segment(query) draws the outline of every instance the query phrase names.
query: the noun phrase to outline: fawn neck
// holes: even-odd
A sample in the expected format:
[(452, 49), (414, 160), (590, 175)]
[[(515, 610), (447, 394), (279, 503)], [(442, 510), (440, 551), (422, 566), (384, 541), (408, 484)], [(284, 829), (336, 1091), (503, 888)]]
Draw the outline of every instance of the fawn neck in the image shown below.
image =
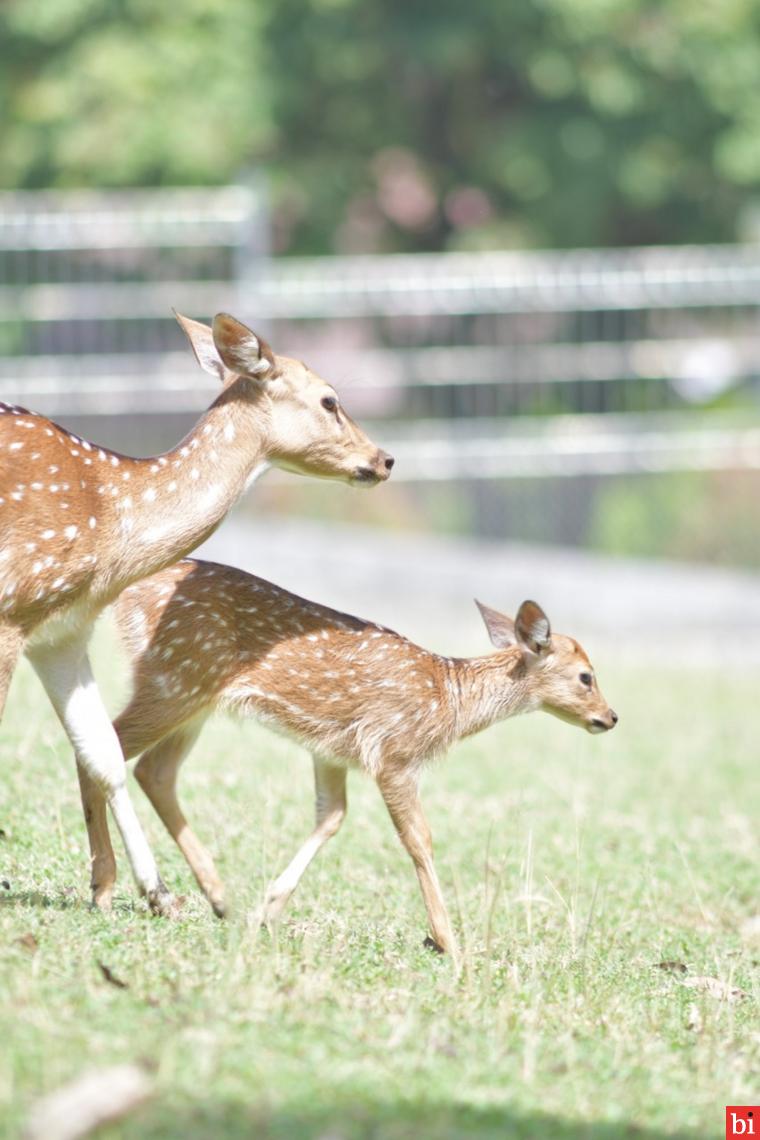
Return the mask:
[(499, 720), (508, 718), (533, 706), (520, 651), (515, 647), (480, 657), (450, 659), (448, 675), (450, 697), (456, 720), (456, 738), (472, 735)]

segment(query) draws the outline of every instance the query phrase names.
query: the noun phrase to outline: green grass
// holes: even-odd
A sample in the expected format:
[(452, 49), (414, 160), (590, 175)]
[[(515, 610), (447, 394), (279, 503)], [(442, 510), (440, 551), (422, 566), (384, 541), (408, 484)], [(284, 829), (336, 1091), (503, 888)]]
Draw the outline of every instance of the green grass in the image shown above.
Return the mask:
[[(602, 667), (605, 690), (622, 717), (612, 736), (594, 739), (540, 714), (502, 725), (463, 744), (425, 777), (423, 795), (432, 825), (441, 877), (464, 947), (464, 970), (457, 980), (449, 962), (423, 950), (424, 914), (415, 878), (370, 781), (350, 778), (348, 822), (308, 873), (276, 939), (258, 931), (250, 918), (270, 876), (280, 870), (312, 823), (310, 760), (296, 746), (251, 725), (219, 721), (207, 729), (183, 775), (188, 814), (216, 853), (236, 906), (228, 922), (215, 921), (193, 886), (184, 864), (132, 785), (166, 880), (188, 898), (181, 922), (154, 920), (136, 898), (120, 848), (120, 889), (112, 915), (88, 910), (86, 846), (70, 752), (35, 680), (24, 665), (15, 680), (0, 738), (0, 875), (10, 886), (0, 891), (0, 1118), (13, 1136), (34, 1099), (92, 1066), (139, 1058), (155, 1069), (155, 1100), (105, 1136), (353, 1140), (562, 1138), (722, 1137), (724, 1105), (758, 1102), (758, 949), (745, 930), (758, 908), (758, 674)], [(749, 996), (732, 1004), (685, 987), (656, 963), (683, 961), (691, 974), (715, 976), (745, 989)], [(100, 961), (128, 985), (121, 990), (103, 980)], [(38, 941), (36, 953), (17, 941), (29, 933)]]

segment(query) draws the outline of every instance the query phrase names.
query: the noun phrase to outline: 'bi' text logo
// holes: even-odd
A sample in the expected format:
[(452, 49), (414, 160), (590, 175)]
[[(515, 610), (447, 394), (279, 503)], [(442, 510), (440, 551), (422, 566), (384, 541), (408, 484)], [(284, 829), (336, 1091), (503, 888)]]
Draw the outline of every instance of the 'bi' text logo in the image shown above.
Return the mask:
[(726, 1139), (737, 1137), (760, 1137), (758, 1130), (758, 1121), (760, 1121), (760, 1106), (726, 1106)]

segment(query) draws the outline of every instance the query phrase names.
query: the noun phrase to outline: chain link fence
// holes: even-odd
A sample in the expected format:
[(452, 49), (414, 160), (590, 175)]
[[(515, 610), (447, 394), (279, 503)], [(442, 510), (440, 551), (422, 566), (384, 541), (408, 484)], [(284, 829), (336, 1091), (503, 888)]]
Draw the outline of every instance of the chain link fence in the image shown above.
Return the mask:
[(269, 257), (267, 198), (259, 184), (214, 189), (0, 195), (0, 395), (80, 426), (105, 442), (138, 452), (168, 446), (214, 391), (184, 344), (170, 309), (203, 319), (225, 308), (270, 338), (276, 350), (303, 358), (339, 386), (347, 405), (399, 459), (391, 486), (357, 505), (327, 489), (283, 478), (257, 493), (257, 509), (370, 517), (379, 523), (489, 537), (578, 544), (618, 552), (760, 564), (757, 506), (760, 483), (760, 246), (742, 246), (278, 259)]

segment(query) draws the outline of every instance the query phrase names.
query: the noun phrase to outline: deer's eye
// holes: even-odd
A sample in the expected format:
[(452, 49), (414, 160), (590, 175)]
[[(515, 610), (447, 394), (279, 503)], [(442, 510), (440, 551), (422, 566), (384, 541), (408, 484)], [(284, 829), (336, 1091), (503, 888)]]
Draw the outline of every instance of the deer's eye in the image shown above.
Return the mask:
[(338, 407), (338, 402), (336, 397), (332, 396), (324, 396), (321, 401), (322, 407), (329, 412), (336, 412)]
[(580, 682), (585, 686), (589, 688), (592, 686), (592, 681), (593, 679), (591, 674), (587, 672), (582, 672), (579, 676)]

